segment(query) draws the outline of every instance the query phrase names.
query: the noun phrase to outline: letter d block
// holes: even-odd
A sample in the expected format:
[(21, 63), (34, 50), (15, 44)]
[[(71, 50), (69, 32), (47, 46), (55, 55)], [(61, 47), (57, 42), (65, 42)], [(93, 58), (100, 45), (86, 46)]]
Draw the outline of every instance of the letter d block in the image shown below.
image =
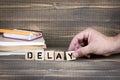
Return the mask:
[(55, 61), (64, 61), (64, 52), (62, 51), (55, 51)]
[(73, 55), (74, 51), (67, 51), (66, 54), (66, 60), (76, 60), (76, 59)]
[(38, 60), (43, 61), (44, 59), (44, 51), (35, 51), (35, 60)]
[(45, 51), (45, 60), (54, 60), (54, 55), (55, 57), (54, 52), (54, 51)]
[(32, 52), (27, 52), (25, 55), (25, 60), (34, 60), (34, 53)]

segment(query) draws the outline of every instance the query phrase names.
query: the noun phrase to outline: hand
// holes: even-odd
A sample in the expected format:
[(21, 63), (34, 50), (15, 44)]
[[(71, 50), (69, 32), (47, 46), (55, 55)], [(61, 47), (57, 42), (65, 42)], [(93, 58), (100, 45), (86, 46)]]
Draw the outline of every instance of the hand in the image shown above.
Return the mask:
[(76, 57), (86, 56), (90, 57), (88, 55), (92, 53), (99, 55), (108, 56), (112, 54), (112, 53), (115, 49), (114, 50), (115, 43), (114, 39), (116, 38), (106, 36), (99, 32), (93, 29), (89, 28), (87, 29), (83, 31), (82, 31), (75, 36), (72, 40), (71, 42), (68, 50), (74, 50), (75, 52), (73, 55)]

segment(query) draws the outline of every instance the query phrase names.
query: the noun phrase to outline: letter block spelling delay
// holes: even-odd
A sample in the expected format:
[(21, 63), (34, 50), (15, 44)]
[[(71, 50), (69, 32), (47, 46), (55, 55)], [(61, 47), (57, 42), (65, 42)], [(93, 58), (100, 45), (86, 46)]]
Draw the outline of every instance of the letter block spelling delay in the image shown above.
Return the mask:
[(25, 60), (37, 60), (42, 61), (47, 60), (52, 61), (56, 60), (54, 61), (64, 61), (65, 60), (65, 56), (67, 61), (73, 60), (77, 60), (76, 59), (73, 55), (74, 51), (66, 51), (64, 54), (64, 51), (53, 51), (55, 50), (47, 51), (42, 50), (39, 50), (35, 51), (30, 51), (25, 54)]

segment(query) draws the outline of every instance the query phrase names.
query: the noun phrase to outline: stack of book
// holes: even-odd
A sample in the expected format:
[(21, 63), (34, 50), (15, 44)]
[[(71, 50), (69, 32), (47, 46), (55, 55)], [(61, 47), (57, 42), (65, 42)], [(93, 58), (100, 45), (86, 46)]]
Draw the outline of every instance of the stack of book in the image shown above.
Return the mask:
[(0, 29), (0, 31), (2, 34), (0, 36), (0, 55), (10, 54), (14, 54), (14, 52), (17, 53), (21, 53), (26, 54), (23, 52), (34, 50), (44, 50), (46, 47), (45, 41), (43, 36), (42, 32), (30, 31), (23, 30), (19, 30), (13, 29), (15, 30), (5, 29)]

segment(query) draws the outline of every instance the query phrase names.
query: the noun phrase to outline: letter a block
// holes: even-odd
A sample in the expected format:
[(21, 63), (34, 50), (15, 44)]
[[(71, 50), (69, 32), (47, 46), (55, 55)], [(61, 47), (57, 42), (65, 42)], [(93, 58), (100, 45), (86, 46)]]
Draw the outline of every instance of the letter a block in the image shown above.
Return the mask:
[(25, 55), (25, 60), (34, 60), (34, 53), (32, 52), (27, 52)]
[(76, 60), (76, 59), (73, 55), (74, 51), (67, 51), (66, 54), (66, 60)]
[(43, 61), (44, 59), (44, 51), (35, 51), (35, 60), (38, 60)]
[(64, 61), (64, 52), (62, 51), (56, 51), (55, 54), (55, 61)]
[(55, 57), (54, 53), (55, 55), (54, 51), (45, 51), (45, 60), (54, 60), (54, 55)]

